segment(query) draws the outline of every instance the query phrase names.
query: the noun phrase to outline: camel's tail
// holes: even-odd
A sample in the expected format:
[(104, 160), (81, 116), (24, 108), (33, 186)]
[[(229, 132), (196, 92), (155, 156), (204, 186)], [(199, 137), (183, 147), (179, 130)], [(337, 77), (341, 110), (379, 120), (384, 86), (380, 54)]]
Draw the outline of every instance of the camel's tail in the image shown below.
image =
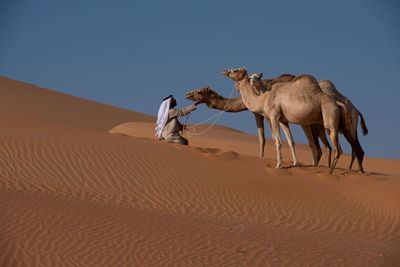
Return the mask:
[(362, 131), (362, 133), (364, 136), (368, 134), (368, 130), (366, 126), (365, 121), (360, 111), (357, 110), (358, 114), (359, 114), (360, 118), (361, 119), (360, 124)]

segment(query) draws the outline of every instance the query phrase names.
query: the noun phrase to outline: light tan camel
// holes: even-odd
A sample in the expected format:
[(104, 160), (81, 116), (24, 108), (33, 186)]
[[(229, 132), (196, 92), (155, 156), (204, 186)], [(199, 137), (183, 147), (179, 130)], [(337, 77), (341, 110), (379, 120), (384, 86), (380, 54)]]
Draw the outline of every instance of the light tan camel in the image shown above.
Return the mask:
[[(318, 138), (321, 140), (325, 147), (327, 155), (328, 166), (331, 167), (331, 153), (332, 149), (326, 137), (324, 126), (322, 125), (315, 124), (310, 126), (312, 127), (300, 125), (302, 128), (307, 138), (312, 152), (313, 158), (313, 162), (314, 166), (318, 165), (320, 159), (322, 155), (322, 152), (319, 143)], [(295, 76), (288, 74), (284, 74), (276, 78), (271, 79), (267, 79), (261, 80), (262, 73), (258, 74), (251, 74), (249, 77), (250, 84), (261, 94), (271, 90), (273, 85), (284, 82), (289, 82), (293, 80)]]
[[(238, 69), (227, 69), (222, 72), (223, 75), (228, 77), (235, 81), (236, 88), (242, 96), (243, 101), (246, 107), (253, 112), (264, 116), (269, 124), (276, 147), (277, 151), (277, 168), (281, 167), (282, 158), (281, 153), (281, 139), (280, 135), (279, 122), (297, 124), (309, 127), (313, 124), (319, 124), (323, 125), (330, 136), (334, 149), (334, 159), (330, 171), (332, 173), (342, 152), (338, 138), (339, 127), (341, 116), (341, 107), (338, 106), (334, 98), (322, 92), (315, 78), (309, 75), (299, 75), (290, 82), (274, 84), (269, 93), (258, 95), (251, 84), (248, 77), (246, 67)], [(294, 140), (288, 140), (289, 144)], [(288, 139), (292, 139), (290, 135)]]
[[(363, 135), (367, 135), (368, 131), (364, 119), (360, 111), (345, 97), (338, 91), (333, 83), (328, 80), (320, 80), (318, 83), (322, 92), (331, 96), (335, 99), (337, 104), (342, 106), (345, 112), (348, 112), (345, 122), (340, 126), (340, 132), (346, 136), (349, 134), (353, 140), (348, 140), (352, 147), (352, 158), (349, 167), (350, 171), (356, 155), (359, 165), (360, 172), (363, 172), (362, 161), (363, 161), (364, 153), (360, 144), (359, 144), (357, 132), (358, 118), (361, 118), (360, 126), (361, 125)], [(250, 84), (254, 86), (258, 90), (262, 92), (269, 91), (271, 90), (271, 86), (274, 82), (274, 79), (261, 80), (262, 73), (257, 74), (252, 74), (249, 76)], [(323, 128), (316, 129), (317, 127), (313, 125), (313, 132), (318, 132), (320, 138), (326, 147), (327, 140)], [(283, 75), (288, 80), (290, 77), (295, 78), (295, 76), (288, 74)], [(321, 149), (318, 147), (312, 147), (312, 149)], [(325, 137), (326, 138), (321, 138), (321, 134)], [(313, 142), (309, 142), (311, 147), (312, 143)], [(312, 155), (314, 156), (315, 150)]]
[[(200, 103), (206, 103), (207, 106), (212, 109), (223, 110), (227, 112), (240, 112), (246, 110), (248, 110), (244, 104), (241, 96), (234, 98), (224, 98), (208, 87), (204, 87), (197, 90), (191, 91), (186, 94), (186, 99), (193, 101), (199, 99)], [(302, 127), (306, 135), (313, 154), (313, 164), (317, 166), (322, 155), (318, 140), (318, 136), (324, 144), (326, 148), (328, 156), (328, 165), (330, 168), (331, 160), (331, 148), (326, 138), (325, 131), (322, 125), (311, 125), (312, 134), (309, 130), (309, 127)], [(264, 131), (264, 117), (256, 113), (252, 113), (254, 114), (257, 126), (259, 138), (260, 153), (260, 157), (263, 157), (264, 153), (265, 138)], [(268, 82), (266, 86), (271, 87), (273, 83), (284, 82), (292, 80), (294, 78), (287, 79), (291, 75), (282, 75), (274, 79), (262, 80)], [(269, 90), (267, 89), (259, 88), (255, 86), (257, 95)], [(286, 130), (284, 133), (289, 141), (288, 135), (286, 135)], [(285, 129), (285, 124), (282, 129)], [(257, 76), (255, 73), (253, 76)]]

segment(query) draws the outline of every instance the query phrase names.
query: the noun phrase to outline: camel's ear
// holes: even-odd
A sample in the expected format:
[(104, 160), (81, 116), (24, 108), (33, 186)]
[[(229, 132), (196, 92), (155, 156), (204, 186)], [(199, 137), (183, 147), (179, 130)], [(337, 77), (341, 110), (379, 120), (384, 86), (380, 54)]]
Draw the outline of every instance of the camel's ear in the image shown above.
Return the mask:
[(244, 66), (243, 65), (242, 70), (247, 71), (246, 67)]
[(209, 92), (210, 91), (210, 87), (208, 85), (205, 89), (206, 92)]
[(259, 78), (261, 79), (263, 75), (262, 71), (260, 74), (259, 72)]

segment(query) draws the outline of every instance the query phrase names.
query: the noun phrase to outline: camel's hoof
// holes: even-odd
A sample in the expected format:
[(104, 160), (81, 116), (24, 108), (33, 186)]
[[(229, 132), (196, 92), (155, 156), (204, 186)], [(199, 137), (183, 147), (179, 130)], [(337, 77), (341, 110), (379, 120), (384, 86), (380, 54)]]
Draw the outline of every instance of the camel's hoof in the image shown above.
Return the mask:
[(281, 164), (277, 164), (276, 167), (278, 169), (282, 168), (281, 167)]
[(299, 163), (298, 162), (294, 162), (293, 165), (294, 166), (299, 166)]

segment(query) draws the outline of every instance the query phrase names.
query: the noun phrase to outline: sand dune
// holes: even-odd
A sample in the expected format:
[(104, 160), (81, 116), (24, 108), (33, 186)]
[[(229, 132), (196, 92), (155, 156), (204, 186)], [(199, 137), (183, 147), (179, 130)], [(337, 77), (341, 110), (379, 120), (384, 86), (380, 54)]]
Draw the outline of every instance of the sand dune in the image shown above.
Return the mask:
[[(216, 127), (203, 136), (189, 137), (191, 145), (187, 147), (155, 141), (153, 137), (154, 117), (61, 94), (2, 78), (0, 82), (0, 92), (3, 103), (15, 101), (16, 109), (10, 104), (0, 118), (1, 124), (8, 126), (0, 128), (0, 207), (2, 211), (0, 229), (0, 266), (7, 266), (289, 266), (331, 265), (358, 266), (400, 266), (400, 176), (371, 172), (370, 163), (388, 169), (399, 168), (398, 160), (367, 159), (365, 165), (368, 172), (364, 175), (340, 169), (330, 176), (326, 167), (291, 167), (288, 161), (283, 169), (274, 169), (274, 159), (259, 159), (257, 138), (225, 127)], [(102, 111), (108, 119), (101, 120), (93, 109)], [(309, 153), (306, 146), (299, 145), (300, 154)], [(73, 113), (63, 113), (72, 105), (76, 105)], [(30, 103), (30, 99), (37, 99), (39, 106)], [(268, 153), (274, 154), (274, 148), (267, 146)], [(9, 89), (18, 86), (21, 93)]]
[[(182, 134), (190, 140), (190, 145), (195, 146), (217, 148), (226, 151), (232, 150), (241, 154), (258, 157), (259, 153), (259, 149), (258, 136), (249, 135), (224, 126), (215, 126), (210, 129), (210, 125), (199, 125), (188, 129), (189, 133)], [(145, 138), (154, 140), (154, 122), (126, 122), (116, 126), (108, 131), (110, 134)], [(364, 160), (364, 169), (368, 172), (373, 172), (381, 174), (395, 175), (400, 176), (400, 160), (392, 159), (369, 158), (367, 156)], [(296, 143), (296, 153), (299, 161), (304, 165), (310, 165), (312, 162), (312, 155), (308, 146), (304, 144)], [(265, 151), (264, 156), (269, 159), (276, 159), (276, 154), (275, 146), (272, 138), (266, 138)], [(288, 167), (292, 162), (292, 158), (290, 149), (286, 141), (283, 141), (282, 151), (283, 159)], [(338, 168), (347, 169), (350, 162), (350, 155), (344, 153), (341, 157), (338, 163)], [(328, 166), (326, 154), (324, 152), (319, 165)], [(356, 161), (353, 166), (353, 170), (358, 168)]]
[(3, 77), (0, 76), (0, 94), (1, 116), (20, 119), (49, 122), (53, 124), (84, 128), (103, 130), (107, 130), (119, 124), (127, 121), (142, 122), (151, 122), (155, 121), (154, 116), (132, 111), (68, 95), (35, 86)]

